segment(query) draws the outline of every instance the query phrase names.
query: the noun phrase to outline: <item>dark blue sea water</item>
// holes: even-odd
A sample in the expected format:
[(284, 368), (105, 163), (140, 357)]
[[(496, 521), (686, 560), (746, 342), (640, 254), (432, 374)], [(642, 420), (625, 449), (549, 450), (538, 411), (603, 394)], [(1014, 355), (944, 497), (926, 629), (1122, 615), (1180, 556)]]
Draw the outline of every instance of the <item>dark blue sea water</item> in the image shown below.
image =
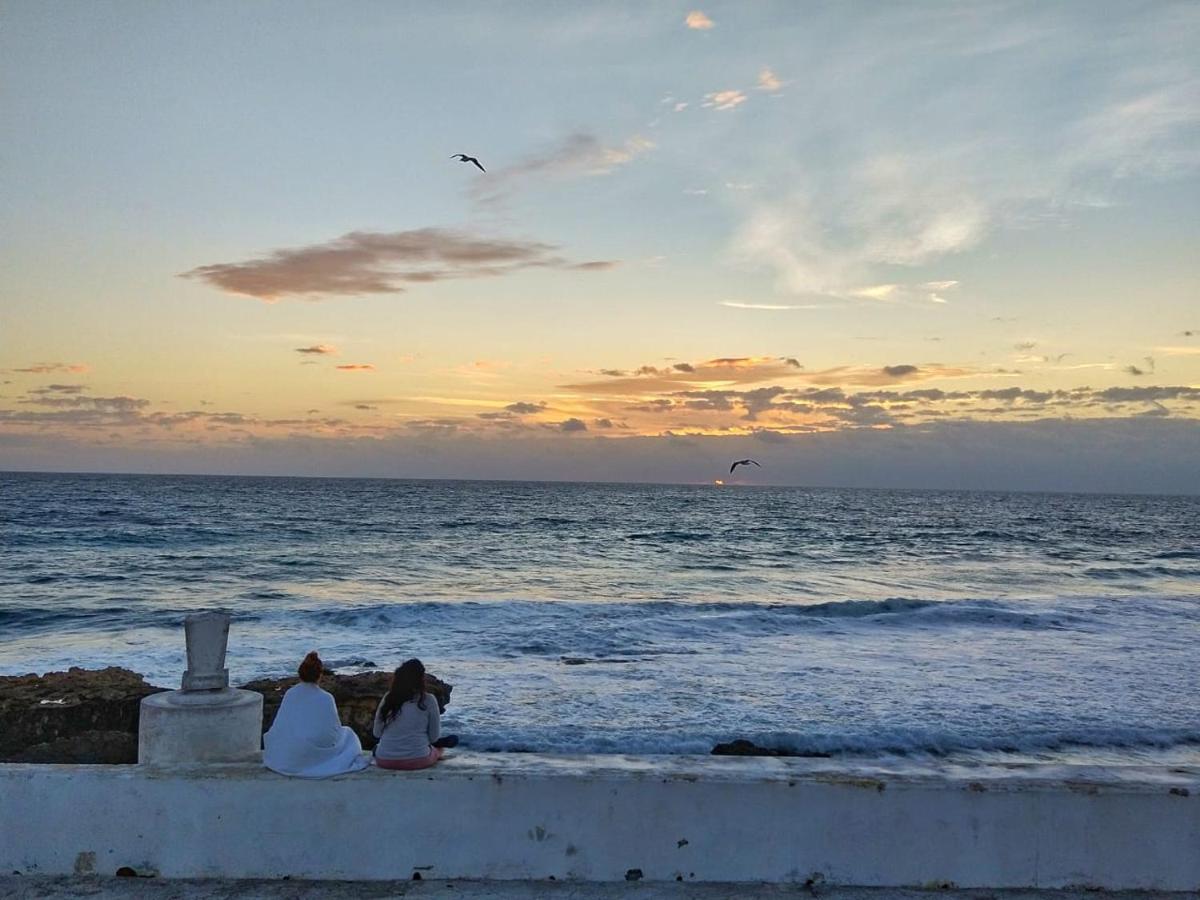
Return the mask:
[(142, 671), (155, 683), (176, 687), (183, 667), (182, 617), (190, 611), (223, 606), (235, 613), (228, 664), (236, 680), (288, 673), (310, 648), (347, 671), (396, 665), (413, 654), (456, 686), (449, 721), (475, 747), (575, 751), (706, 752), (714, 742), (739, 736), (813, 752), (985, 754), (1116, 760), (1200, 758), (1200, 497), (1169, 497), (541, 483), (21, 474), (0, 473), (0, 674), (116, 664)]

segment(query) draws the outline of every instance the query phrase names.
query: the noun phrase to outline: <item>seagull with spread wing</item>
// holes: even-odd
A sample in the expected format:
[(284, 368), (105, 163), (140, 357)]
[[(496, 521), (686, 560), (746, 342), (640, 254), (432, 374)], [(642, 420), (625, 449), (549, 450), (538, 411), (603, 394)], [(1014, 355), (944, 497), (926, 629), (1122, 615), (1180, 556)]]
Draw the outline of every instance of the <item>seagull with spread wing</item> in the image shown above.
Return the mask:
[(478, 167), (482, 172), (486, 172), (486, 170), (481, 164), (478, 159), (475, 158), (462, 153), (452, 155), (451, 159), (456, 159), (464, 163), (471, 163)]
[(728, 472), (732, 473), (737, 466), (752, 464), (758, 467), (762, 466), (756, 461), (752, 459), (744, 459), (733, 462)]

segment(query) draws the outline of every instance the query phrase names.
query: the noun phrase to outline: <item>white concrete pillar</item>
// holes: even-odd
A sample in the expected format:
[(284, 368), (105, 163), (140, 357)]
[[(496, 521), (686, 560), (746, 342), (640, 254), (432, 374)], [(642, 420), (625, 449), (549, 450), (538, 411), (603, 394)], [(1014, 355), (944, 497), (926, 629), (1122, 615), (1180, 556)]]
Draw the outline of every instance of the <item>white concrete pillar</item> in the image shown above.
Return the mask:
[(244, 762), (260, 759), (263, 700), (261, 693), (228, 688), (228, 671), (224, 666), (230, 620), (230, 613), (217, 611), (188, 616), (185, 620), (188, 667), (182, 678), (182, 689), (151, 695), (143, 699), (140, 708), (138, 762), (148, 766), (174, 766), (187, 764)]
[(139, 729), (138, 764), (153, 766), (168, 766), (184, 764), (242, 762), (260, 760), (263, 713), (263, 696), (256, 692), (227, 688), (222, 690), (204, 692), (170, 691), (147, 696), (141, 703)]

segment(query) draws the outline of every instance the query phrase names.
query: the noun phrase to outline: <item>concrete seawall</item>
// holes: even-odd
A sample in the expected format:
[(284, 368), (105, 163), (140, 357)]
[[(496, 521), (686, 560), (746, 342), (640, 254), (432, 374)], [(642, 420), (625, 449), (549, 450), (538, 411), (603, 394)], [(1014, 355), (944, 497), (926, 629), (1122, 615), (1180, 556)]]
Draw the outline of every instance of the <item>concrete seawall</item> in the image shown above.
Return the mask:
[(460, 753), (426, 773), (392, 773), (376, 770), (315, 782), (283, 778), (253, 765), (213, 766), (158, 772), (142, 767), (0, 765), (0, 871), (33, 874), (113, 874), (122, 866), (167, 877), (348, 879), (436, 878), (806, 882), (847, 885), (1200, 890), (1200, 768), (1086, 767), (850, 767), (825, 761), (757, 758), (570, 756)]

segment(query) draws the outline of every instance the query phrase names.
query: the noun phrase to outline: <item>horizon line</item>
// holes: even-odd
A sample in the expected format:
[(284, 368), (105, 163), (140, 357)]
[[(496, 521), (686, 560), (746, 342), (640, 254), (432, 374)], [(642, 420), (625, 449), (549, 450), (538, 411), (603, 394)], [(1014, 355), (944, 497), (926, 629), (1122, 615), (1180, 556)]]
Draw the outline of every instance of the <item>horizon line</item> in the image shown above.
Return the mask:
[(213, 478), (378, 481), (437, 482), (466, 482), (487, 484), (648, 486), (729, 489), (781, 489), (823, 491), (868, 491), (885, 492), (985, 494), (990, 493), (1064, 496), (1131, 496), (1200, 499), (1200, 491), (1189, 493), (1172, 493), (1145, 491), (1106, 491), (1027, 489), (977, 487), (905, 487), (861, 485), (795, 484), (755, 484), (708, 481), (658, 481), (476, 478), (459, 476), (427, 477), (389, 475), (316, 475), (210, 472), (162, 472), (10, 469), (0, 469), (0, 477), (15, 475), (121, 477), (144, 478)]

